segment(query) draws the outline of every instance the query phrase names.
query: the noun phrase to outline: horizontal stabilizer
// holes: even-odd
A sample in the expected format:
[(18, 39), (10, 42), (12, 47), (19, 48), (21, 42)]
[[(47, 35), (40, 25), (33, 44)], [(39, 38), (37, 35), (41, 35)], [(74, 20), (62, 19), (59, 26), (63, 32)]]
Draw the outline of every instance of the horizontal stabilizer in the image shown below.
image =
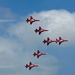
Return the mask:
[(27, 24), (30, 20), (27, 18), (26, 22), (27, 20)]
[(44, 39), (43, 43), (44, 41), (44, 45), (47, 41)]
[(25, 67), (28, 68), (28, 64), (27, 63)]
[(37, 34), (37, 29), (35, 31)]
[(34, 52), (33, 56), (34, 54), (34, 58), (37, 54)]

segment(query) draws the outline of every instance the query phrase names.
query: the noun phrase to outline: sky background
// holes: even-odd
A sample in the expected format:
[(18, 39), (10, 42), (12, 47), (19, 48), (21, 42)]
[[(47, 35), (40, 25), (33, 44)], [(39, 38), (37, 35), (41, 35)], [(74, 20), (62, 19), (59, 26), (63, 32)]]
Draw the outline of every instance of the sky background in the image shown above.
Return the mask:
[[(56, 1), (50, 0), (34, 0), (36, 1), (30, 0), (11, 0), (13, 1), (7, 0), (0, 0), (0, 75), (38, 75), (38, 74), (41, 75), (75, 75), (75, 0), (54, 0)], [(59, 37), (60, 35), (63, 39), (67, 39), (70, 41), (66, 42), (63, 42), (59, 47), (58, 43), (52, 43), (48, 46), (42, 42), (42, 41), (48, 37), (52, 40), (58, 39)], [(24, 67), (26, 65), (24, 64), (29, 64), (30, 60), (33, 64), (37, 64), (40, 65), (40, 66), (36, 68), (32, 68), (32, 70), (30, 71)], [(33, 31), (37, 28), (39, 28), (40, 25), (43, 29), (49, 29), (49, 32), (43, 32), (40, 36)], [(47, 53), (49, 53), (45, 56), (42, 56), (38, 59), (32, 55), (35, 51), (36, 53), (39, 48), (40, 52)], [(34, 17), (32, 18), (39, 19), (41, 20), (38, 22), (36, 22), (31, 25), (25, 21), (28, 17), (29, 19), (31, 15), (32, 16)]]

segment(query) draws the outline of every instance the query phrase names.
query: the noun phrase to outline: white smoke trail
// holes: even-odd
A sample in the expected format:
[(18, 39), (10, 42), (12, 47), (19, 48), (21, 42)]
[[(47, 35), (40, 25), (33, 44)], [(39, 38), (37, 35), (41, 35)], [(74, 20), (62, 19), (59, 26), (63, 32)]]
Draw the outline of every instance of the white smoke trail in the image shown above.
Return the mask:
[(0, 66), (0, 68), (11, 68), (15, 66), (13, 66)]

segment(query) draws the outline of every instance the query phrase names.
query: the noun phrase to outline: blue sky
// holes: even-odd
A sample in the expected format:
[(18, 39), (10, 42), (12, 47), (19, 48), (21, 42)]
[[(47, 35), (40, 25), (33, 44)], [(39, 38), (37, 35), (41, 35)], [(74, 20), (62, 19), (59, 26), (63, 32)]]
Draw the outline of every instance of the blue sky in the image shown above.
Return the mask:
[[(1, 63), (0, 61), (0, 66), (17, 66), (13, 68), (9, 69), (8, 67), (6, 71), (5, 67), (4, 69), (0, 68), (1, 71), (0, 72), (1, 75), (6, 75), (7, 72), (7, 75), (23, 75), (27, 74), (28, 75), (38, 73), (38, 72), (39, 70), (43, 72), (39, 72), (41, 74), (45, 75), (44, 71), (46, 71), (46, 74), (49, 75), (66, 75), (75, 75), (75, 39), (74, 40), (75, 36), (74, 37), (75, 29), (74, 27), (75, 23), (75, 0), (54, 0), (56, 1), (50, 0), (34, 0), (36, 1), (28, 0), (0, 0), (0, 19), (3, 20), (3, 19), (6, 20), (8, 19), (9, 21), (7, 22), (0, 22), (0, 42), (1, 40), (0, 47), (0, 57)], [(59, 38), (59, 36), (62, 36), (64, 40), (65, 39), (69, 39), (69, 43), (67, 42), (63, 43), (59, 46), (58, 44), (52, 43), (47, 47), (45, 43), (45, 46), (42, 42), (44, 38), (45, 40), (47, 37), (48, 36), (53, 40), (57, 38)], [(31, 71), (25, 69), (24, 67), (25, 63), (26, 65), (30, 60), (40, 65), (40, 68), (38, 69), (34, 69)], [(42, 56), (38, 61), (35, 57), (33, 60), (32, 54), (35, 50), (36, 53), (37, 49), (41, 50), (41, 52), (45, 52), (49, 55), (43, 58)], [(36, 27), (37, 29), (40, 24), (43, 28), (47, 28), (51, 30), (47, 34), (45, 33), (44, 33), (41, 35), (36, 34), (33, 32)], [(27, 24), (24, 20), (28, 17), (28, 19), (30, 15), (34, 16), (34, 17), (42, 20), (39, 22), (33, 23), (33, 24), (31, 27), (28, 22)], [(45, 66), (43, 65), (44, 62)], [(14, 21), (10, 21), (12, 20), (14, 20)], [(18, 21), (15, 21), (16, 19)], [(49, 66), (47, 65), (48, 63), (49, 65)], [(50, 72), (52, 73), (47, 73)], [(44, 66), (44, 68), (42, 67)], [(20, 70), (21, 68), (21, 72)], [(34, 12), (36, 13), (33, 13)], [(43, 63), (42, 62), (43, 60)]]
[(0, 5), (1, 7), (10, 8), (11, 10), (14, 14), (18, 14), (23, 16), (28, 15), (28, 14), (33, 12), (34, 11), (39, 12), (43, 10), (48, 10), (57, 9), (57, 10), (61, 9), (65, 9), (71, 12), (74, 12), (75, 10), (75, 0), (67, 0), (69, 1), (65, 0), (54, 0), (56, 1), (50, 0), (40, 0), (42, 1), (38, 0), (33, 0), (35, 1), (29, 0), (18, 0), (20, 1), (16, 0), (11, 0), (13, 1), (7, 0), (0, 0)]

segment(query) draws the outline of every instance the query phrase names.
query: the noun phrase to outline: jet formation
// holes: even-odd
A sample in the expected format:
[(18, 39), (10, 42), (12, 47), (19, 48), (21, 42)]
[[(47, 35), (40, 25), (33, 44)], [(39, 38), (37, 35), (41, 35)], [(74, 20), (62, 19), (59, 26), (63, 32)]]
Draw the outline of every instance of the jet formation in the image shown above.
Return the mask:
[[(45, 38), (43, 42), (44, 44), (47, 43), (47, 47), (50, 43), (54, 42), (57, 43), (59, 43), (60, 46), (62, 42), (67, 42), (69, 40), (65, 40), (60, 37), (59, 38), (59, 39), (54, 40), (50, 40), (50, 38), (48, 36), (46, 41)], [(33, 55), (35, 56), (33, 57), (37, 56), (37, 58), (38, 58), (43, 55), (47, 55), (47, 53), (41, 53), (38, 49), (36, 54), (35, 51)], [(50, 31), (46, 29), (42, 29), (40, 25), (39, 28), (40, 29), (36, 29), (34, 30), (36, 34), (38, 31), (39, 35), (43, 32), (46, 31)], [(35, 65), (30, 62), (29, 61), (29, 65), (27, 64), (26, 63), (25, 67), (28, 68), (28, 66), (30, 71), (32, 69), (30, 68), (37, 67), (40, 65)], [(31, 15), (29, 20), (28, 17), (26, 21), (28, 22), (26, 23), (30, 22), (30, 26), (33, 22), (37, 21), (41, 21), (37, 19), (33, 19), (33, 17)]]
[[(32, 69), (30, 68), (37, 67), (40, 65), (35, 65), (30, 62), (29, 61), (29, 65), (27, 64), (26, 63), (25, 67), (28, 68), (28, 66), (30, 71)], [(47, 53), (41, 53), (38, 49), (36, 54), (35, 51), (33, 55), (35, 56), (33, 57), (37, 56), (38, 59), (41, 55), (47, 55)]]
[(59, 42), (59, 46), (62, 42), (67, 42), (69, 40), (65, 40), (60, 37), (59, 36), (59, 41), (58, 39), (54, 40), (50, 40), (48, 36), (46, 41), (45, 38), (43, 42), (44, 44), (47, 43), (47, 47), (50, 43), (54, 42), (57, 43)]
[(48, 36), (46, 41), (45, 38), (43, 42), (45, 43), (43, 44), (47, 43), (47, 47), (50, 43), (54, 42), (58, 43), (57, 42), (56, 40), (50, 40)]

